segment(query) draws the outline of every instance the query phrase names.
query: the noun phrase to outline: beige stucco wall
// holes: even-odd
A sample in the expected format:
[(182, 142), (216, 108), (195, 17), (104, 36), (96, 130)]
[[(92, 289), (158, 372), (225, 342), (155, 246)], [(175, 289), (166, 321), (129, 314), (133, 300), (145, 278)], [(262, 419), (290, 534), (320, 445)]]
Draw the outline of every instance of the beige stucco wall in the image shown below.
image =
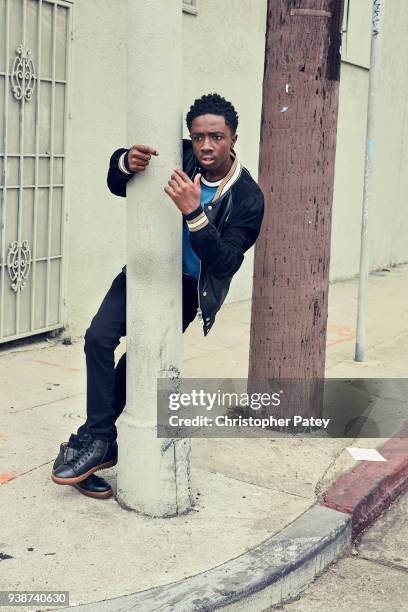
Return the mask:
[(376, 135), (374, 140), (376, 151), (376, 170), (373, 182), (373, 204), (372, 211), (373, 221), (370, 231), (370, 261), (372, 269), (391, 264), (396, 264), (408, 261), (408, 180), (407, 171), (408, 151), (407, 147), (408, 139), (407, 105), (408, 101), (408, 69), (406, 59), (408, 55), (408, 40), (406, 34), (408, 30), (408, 3), (404, 0), (394, 0), (385, 4), (386, 9), (384, 16), (382, 46), (378, 64), (380, 86), (376, 95), (378, 109), (376, 123)]
[[(258, 171), (258, 155), (262, 98), (262, 86), (266, 16), (266, 0), (222, 0), (206, 0), (199, 3), (199, 16), (184, 14), (183, 95), (185, 111), (195, 99), (208, 92), (217, 92), (232, 101), (239, 115), (238, 138), (236, 149), (239, 159), (256, 180)], [(253, 248), (246, 255), (243, 265), (232, 281), (227, 301), (246, 299), (250, 296), (252, 288)]]
[[(404, 33), (408, 27), (408, 6), (405, 0), (393, 0), (382, 5), (381, 41), (376, 69), (378, 73), (378, 88), (375, 95), (375, 132), (373, 141), (375, 148), (375, 162), (370, 191), (371, 195), (368, 212), (369, 252), (370, 270), (399, 264), (408, 261), (408, 175), (405, 170), (408, 160), (408, 123), (407, 119), (408, 101), (408, 76), (407, 63), (402, 59), (408, 57), (408, 41)], [(333, 207), (332, 242), (330, 277), (333, 281), (359, 274), (359, 264), (361, 219), (364, 179), (364, 167), (369, 71), (364, 67), (343, 63), (341, 75), (334, 200)], [(358, 8), (359, 14), (353, 30), (353, 35), (346, 48), (345, 58), (368, 67), (367, 54), (370, 31), (370, 19), (372, 0), (352, 0), (350, 18)]]
[[(71, 335), (82, 335), (112, 280), (125, 262), (125, 201), (110, 195), (106, 185), (106, 173), (109, 156), (115, 147), (133, 144), (125, 142), (126, 56), (126, 0), (75, 0), (72, 73), (69, 214), (69, 233), (67, 243), (67, 319)], [(266, 6), (266, 0), (200, 0), (198, 16), (183, 14), (184, 116), (195, 97), (216, 90), (236, 104), (240, 118), (237, 151), (242, 162), (256, 178), (257, 171)], [(408, 158), (407, 90), (408, 72), (402, 59), (408, 55), (408, 40), (404, 35), (408, 25), (408, 8), (404, 0), (393, 0), (393, 8), (387, 11), (384, 22), (384, 42), (379, 61), (381, 88), (377, 95), (378, 113), (376, 144), (377, 160), (369, 222), (372, 269), (408, 261), (408, 222), (407, 205), (408, 173), (403, 171)], [(331, 281), (358, 274), (363, 183), (368, 76), (367, 68), (342, 63), (332, 234)], [(248, 253), (243, 266), (232, 282), (229, 300), (247, 299), (251, 296), (252, 253)], [(349, 37), (348, 55), (352, 61), (367, 62), (367, 31), (361, 54), (358, 47), (360, 36)], [(370, 9), (371, 0), (363, 0), (366, 11)], [(360, 9), (358, 23), (370, 23), (362, 17)]]
[(350, 277), (358, 272), (359, 266), (361, 225), (366, 132), (366, 123), (368, 84), (368, 71), (349, 64), (343, 63), (341, 69), (340, 93), (337, 138), (336, 158), (331, 243), (331, 255), (330, 276), (331, 280)]
[[(111, 195), (106, 186), (106, 172), (110, 154), (115, 148), (132, 144), (125, 142), (126, 58), (126, 0), (77, 0), (74, 4), (74, 31), (72, 73), (69, 217), (69, 234), (67, 242), (67, 318), (70, 333), (75, 336), (83, 334), (112, 280), (125, 262), (125, 201)], [(240, 0), (238, 11), (236, 0), (207, 0), (200, 2), (199, 15), (183, 14), (184, 115), (195, 98), (215, 90), (235, 103), (240, 118), (237, 151), (243, 163), (256, 178), (260, 119), (266, 4), (265, 0)], [(230, 300), (243, 299), (250, 296), (253, 258), (251, 252), (231, 287)], [(159, 148), (161, 143), (151, 143)]]
[(68, 263), (66, 292), (68, 332), (75, 336), (83, 335), (103, 296), (125, 261), (125, 202), (111, 195), (106, 185), (106, 177), (109, 159), (112, 150), (124, 144), (125, 136), (126, 64), (126, 0), (77, 0), (74, 4), (74, 39), (72, 45), (70, 147), (68, 154), (70, 163), (69, 200), (69, 232), (67, 248)]

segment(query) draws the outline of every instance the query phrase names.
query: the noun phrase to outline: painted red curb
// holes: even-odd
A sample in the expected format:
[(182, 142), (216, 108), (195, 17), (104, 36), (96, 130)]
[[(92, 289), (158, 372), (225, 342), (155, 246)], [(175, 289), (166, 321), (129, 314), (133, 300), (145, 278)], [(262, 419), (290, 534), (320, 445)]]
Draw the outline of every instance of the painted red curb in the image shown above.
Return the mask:
[[(338, 511), (350, 514), (352, 518), (352, 535), (353, 539), (379, 516), (400, 494), (408, 489), (408, 438), (390, 438), (378, 451), (386, 458), (388, 462), (362, 462), (350, 471), (344, 474), (325, 492), (322, 505)], [(404, 432), (408, 433), (406, 427)]]

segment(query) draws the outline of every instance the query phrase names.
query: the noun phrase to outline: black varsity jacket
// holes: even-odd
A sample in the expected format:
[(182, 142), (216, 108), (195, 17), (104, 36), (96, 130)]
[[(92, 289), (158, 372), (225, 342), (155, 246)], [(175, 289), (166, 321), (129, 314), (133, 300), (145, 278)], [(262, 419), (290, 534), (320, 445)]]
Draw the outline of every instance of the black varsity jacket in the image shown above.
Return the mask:
[[(245, 252), (253, 245), (259, 234), (264, 212), (264, 198), (261, 190), (250, 174), (235, 157), (232, 167), (219, 186), (211, 202), (204, 205), (204, 212), (200, 206), (190, 214), (183, 216), (183, 222), (188, 224), (191, 245), (201, 262), (198, 289), (198, 313), (203, 327), (204, 335), (207, 335), (215, 321), (215, 316), (226, 298), (233, 275), (237, 272), (243, 261)], [(114, 194), (122, 197), (126, 197), (126, 185), (133, 175), (125, 173), (119, 169), (118, 161), (127, 150), (123, 148), (115, 151), (111, 157), (107, 180), (110, 191)], [(199, 171), (205, 175), (194, 154), (190, 140), (183, 140), (183, 169), (192, 180)]]

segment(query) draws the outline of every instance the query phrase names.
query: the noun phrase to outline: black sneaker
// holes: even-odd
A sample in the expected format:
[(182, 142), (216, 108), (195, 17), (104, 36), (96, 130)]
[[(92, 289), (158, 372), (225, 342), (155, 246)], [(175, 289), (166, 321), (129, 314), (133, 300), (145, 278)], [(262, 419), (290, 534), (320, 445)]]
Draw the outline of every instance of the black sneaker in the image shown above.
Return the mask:
[(114, 466), (117, 462), (117, 443), (107, 440), (94, 439), (89, 445), (82, 446), (77, 456), (72, 458), (69, 462), (61, 464), (52, 471), (51, 479), (58, 484), (76, 484), (84, 480), (96, 471), (102, 469)]
[(68, 442), (65, 442), (60, 445), (60, 451), (54, 463), (52, 471), (53, 473), (57, 467), (58, 467), (62, 464), (65, 464), (69, 462), (73, 459), (77, 457), (80, 450), (83, 446), (88, 446), (92, 441), (93, 437), (89, 434), (84, 433), (80, 436), (77, 434), (71, 434), (69, 438)]
[(61, 443), (59, 453), (54, 462), (52, 470), (52, 473), (61, 465), (68, 463), (78, 456), (80, 449), (75, 448), (70, 445), (69, 442)]
[(92, 474), (80, 482), (72, 485), (75, 488), (79, 491), (84, 495), (94, 498), (110, 498), (113, 494), (112, 488), (106, 480), (94, 474)]
[[(84, 495), (95, 498), (107, 498), (113, 495), (112, 489), (109, 483), (104, 479), (93, 474), (92, 474), (79, 483), (72, 485), (74, 487)], [(60, 451), (54, 463), (52, 473), (61, 465), (65, 464), (77, 458), (80, 450), (81, 449), (71, 446), (73, 436), (72, 435), (69, 442), (65, 442), (60, 445)]]

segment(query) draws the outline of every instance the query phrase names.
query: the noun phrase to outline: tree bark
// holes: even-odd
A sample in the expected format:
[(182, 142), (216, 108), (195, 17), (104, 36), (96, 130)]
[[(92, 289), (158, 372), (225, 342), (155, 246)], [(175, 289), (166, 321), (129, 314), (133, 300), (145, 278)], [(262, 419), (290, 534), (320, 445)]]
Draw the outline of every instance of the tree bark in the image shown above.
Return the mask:
[(265, 196), (265, 216), (261, 233), (256, 245), (255, 255), (249, 371), (249, 381), (297, 379), (304, 383), (290, 387), (290, 403), (283, 401), (281, 411), (286, 416), (293, 414), (313, 415), (321, 411), (324, 375), (329, 276), (331, 220), (334, 176), (340, 66), (340, 49), (343, 0), (268, 0), (260, 150), (259, 182)]

